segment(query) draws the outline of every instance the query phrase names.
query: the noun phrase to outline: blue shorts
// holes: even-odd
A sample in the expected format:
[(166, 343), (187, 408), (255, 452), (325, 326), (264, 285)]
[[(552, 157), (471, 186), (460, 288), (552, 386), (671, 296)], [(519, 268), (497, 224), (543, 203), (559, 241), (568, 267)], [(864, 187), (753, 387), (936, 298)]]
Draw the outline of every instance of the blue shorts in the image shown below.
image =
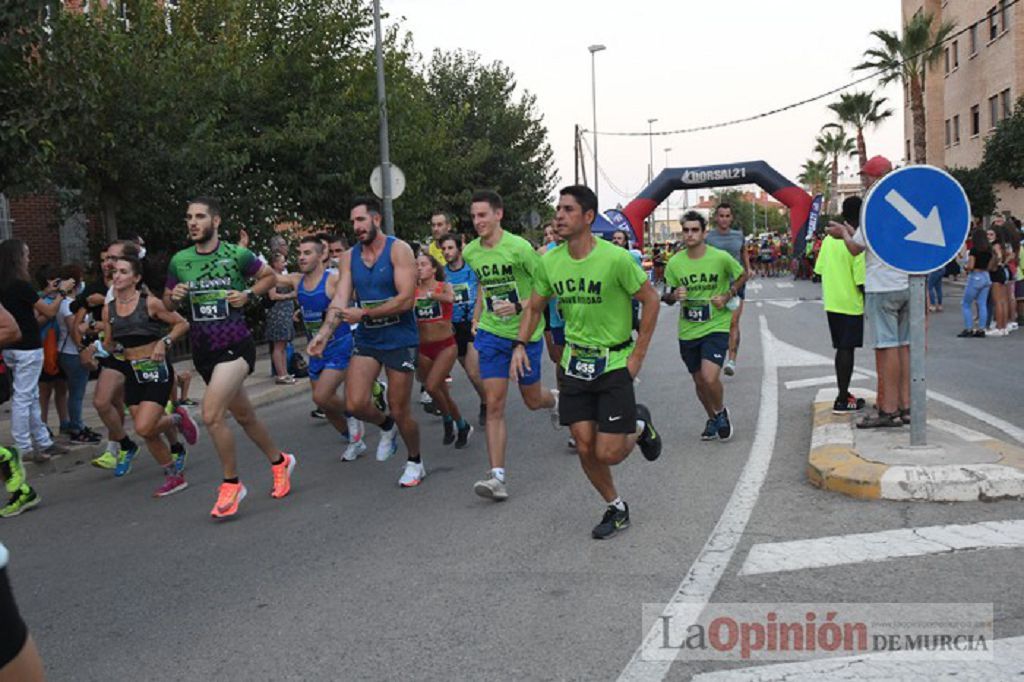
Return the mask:
[(679, 340), (680, 355), (688, 370), (692, 374), (699, 373), (703, 359), (710, 361), (722, 367), (728, 350), (729, 332), (713, 332), (699, 339), (689, 340)]
[[(514, 342), (478, 328), (474, 345), (479, 354), (479, 362), (481, 379), (501, 378), (508, 379), (510, 372), (510, 366)], [(521, 386), (531, 385), (539, 381), (541, 377), (541, 366), (543, 342), (539, 340), (534, 342), (527, 343), (525, 347), (531, 367), (531, 371), (518, 381)]]
[(317, 381), (324, 370), (330, 370), (345, 371), (349, 365), (353, 346), (353, 338), (350, 333), (342, 337), (329, 342), (324, 351), (322, 357), (314, 357), (310, 356), (308, 365), (309, 377), (312, 381)]

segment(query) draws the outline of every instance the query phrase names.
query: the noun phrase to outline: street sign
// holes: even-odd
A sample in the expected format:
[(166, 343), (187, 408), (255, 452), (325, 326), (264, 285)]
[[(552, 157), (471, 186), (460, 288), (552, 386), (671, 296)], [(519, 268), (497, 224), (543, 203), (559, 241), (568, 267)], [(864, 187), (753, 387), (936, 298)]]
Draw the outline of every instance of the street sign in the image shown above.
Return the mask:
[[(394, 164), (390, 164), (391, 174), (391, 187), (392, 199), (396, 199), (401, 196), (404, 191), (406, 184), (406, 180), (404, 174), (399, 167)], [(383, 198), (382, 177), (381, 167), (379, 165), (373, 169), (370, 178), (370, 184), (373, 192), (379, 198)]]
[(954, 258), (966, 239), (970, 224), (970, 207), (966, 194), (960, 184), (945, 171), (928, 165), (915, 165), (896, 170), (878, 181), (867, 194), (861, 211), (861, 224), (867, 244), (880, 259), (892, 268), (911, 274), (926, 274), (944, 265)]

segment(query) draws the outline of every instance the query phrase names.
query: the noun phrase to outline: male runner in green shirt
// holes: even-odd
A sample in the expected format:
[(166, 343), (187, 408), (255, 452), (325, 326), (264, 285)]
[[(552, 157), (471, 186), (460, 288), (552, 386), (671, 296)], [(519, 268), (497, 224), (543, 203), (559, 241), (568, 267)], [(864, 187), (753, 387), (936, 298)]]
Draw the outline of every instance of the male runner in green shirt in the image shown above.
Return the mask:
[[(549, 299), (557, 295), (565, 324), (566, 346), (560, 363), (564, 372), (559, 400), (560, 423), (570, 426), (584, 472), (608, 505), (601, 522), (591, 531), (594, 539), (605, 539), (629, 526), (629, 509), (616, 491), (610, 467), (623, 461), (637, 444), (648, 461), (657, 459), (662, 450), (661, 438), (653, 426), (648, 408), (635, 402), (633, 378), (639, 373), (656, 325), (659, 309), (657, 293), (630, 253), (590, 233), (597, 207), (596, 195), (586, 186), (574, 185), (562, 189), (556, 212), (556, 229), (564, 242), (544, 255), (535, 271), (534, 290), (524, 310), (514, 348), (511, 370), (513, 379), (529, 374), (537, 360), (528, 356), (525, 346), (535, 333)], [(643, 303), (637, 341), (632, 339), (632, 298)]]

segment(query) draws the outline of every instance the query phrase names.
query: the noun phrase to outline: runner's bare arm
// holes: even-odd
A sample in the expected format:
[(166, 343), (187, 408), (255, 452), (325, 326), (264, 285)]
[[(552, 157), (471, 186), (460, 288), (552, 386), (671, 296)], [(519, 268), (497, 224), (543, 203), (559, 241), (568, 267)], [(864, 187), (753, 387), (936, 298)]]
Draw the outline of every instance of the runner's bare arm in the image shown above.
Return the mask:
[(445, 283), (440, 292), (433, 293), (432, 297), (436, 300), (442, 303), (453, 303), (455, 299), (453, 288), (450, 283)]
[(16, 321), (9, 311), (0, 306), (0, 347), (7, 347), (21, 340), (22, 334)]
[(655, 329), (660, 309), (658, 293), (654, 288), (650, 281), (645, 281), (641, 288), (633, 297), (642, 304), (638, 332), (634, 348), (627, 361), (627, 367), (632, 377), (636, 377), (639, 373)]
[(268, 265), (264, 263), (256, 274), (254, 283), (250, 289), (254, 295), (263, 296), (272, 288), (276, 285), (276, 281), (277, 275), (273, 269)]
[[(314, 350), (319, 350), (334, 333), (338, 326), (343, 323), (343, 315), (345, 310), (349, 308), (352, 290), (350, 260), (351, 252), (347, 251), (341, 255), (338, 265), (338, 274), (331, 276), (335, 278), (334, 293), (322, 326), (320, 330), (310, 342), (310, 354), (314, 354)], [(331, 286), (331, 278), (326, 285)]]
[(474, 334), (476, 334), (482, 313), (484, 292), (482, 285), (477, 285), (477, 295), (475, 301), (471, 328)]
[(166, 343), (163, 339), (155, 345), (151, 354), (151, 360), (162, 361), (165, 357), (171, 343), (184, 336), (188, 331), (190, 326), (188, 321), (178, 313), (168, 309), (161, 300), (151, 296), (147, 300), (147, 311), (150, 317), (168, 324), (171, 328), (164, 338), (169, 339), (170, 343)]

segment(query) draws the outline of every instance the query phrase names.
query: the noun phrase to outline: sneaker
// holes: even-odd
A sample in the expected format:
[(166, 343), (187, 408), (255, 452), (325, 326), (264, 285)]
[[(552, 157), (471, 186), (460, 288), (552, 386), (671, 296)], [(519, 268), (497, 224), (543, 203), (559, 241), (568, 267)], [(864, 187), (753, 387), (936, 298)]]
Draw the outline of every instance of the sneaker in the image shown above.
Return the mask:
[(421, 405), (427, 405), (433, 402), (433, 401), (429, 394), (425, 389), (421, 388), (421, 391), (419, 397), (419, 401)]
[(116, 468), (118, 461), (116, 456), (112, 453), (108, 451), (105, 451), (98, 456), (94, 458), (90, 462), (92, 466), (103, 469), (112, 470)]
[(418, 486), (426, 475), (425, 469), (422, 462), (417, 462), (407, 461), (405, 465), (403, 473), (398, 482), (399, 487), (407, 488)]
[(178, 428), (188, 445), (195, 445), (198, 439), (198, 427), (187, 408), (180, 406), (173, 411), (180, 417)]
[(317, 408), (310, 412), (310, 417), (314, 419), (325, 420), (326, 416), (322, 409)]
[(180, 401), (179, 405), (189, 407), (193, 407), (199, 405), (196, 401), (189, 398), (186, 398)]
[(727, 359), (723, 365), (723, 370), (725, 375), (730, 376), (735, 375), (736, 363), (734, 359)]
[(487, 414), (487, 410), (486, 403), (481, 403), (479, 409), (478, 424), (482, 427), (486, 427)]
[(479, 481), (474, 484), (474, 492), (480, 497), (497, 501), (503, 501), (508, 498), (508, 494), (506, 484), (495, 476), (493, 472), (489, 472), (486, 479)]
[(457, 449), (462, 449), (467, 447), (470, 437), (475, 429), (467, 421), (463, 420), (462, 425), (457, 428), (457, 436), (454, 447)]
[(397, 441), (398, 432), (397, 423), (388, 430), (381, 432), (381, 436), (376, 453), (376, 459), (381, 462), (385, 461), (395, 454), (398, 448)]
[(376, 380), (373, 385), (372, 390), (372, 402), (377, 409), (383, 413), (386, 413), (388, 409), (387, 398), (386, 400), (387, 385), (384, 381)]
[(974, 332), (968, 329), (964, 329), (956, 336), (959, 338), (970, 338), (975, 336)]
[(876, 414), (867, 416), (860, 421), (856, 423), (856, 427), (860, 429), (900, 427), (903, 424), (899, 417), (899, 412), (886, 413), (879, 410)]
[(188, 454), (186, 448), (181, 447), (179, 451), (172, 451), (174, 472), (180, 476), (186, 468)]
[(40, 452), (48, 457), (45, 458), (49, 459), (51, 457), (65, 455), (69, 453), (68, 449), (54, 442), (49, 446), (45, 448)]
[(130, 473), (134, 459), (139, 451), (137, 444), (133, 443), (129, 449), (124, 449), (120, 450), (114, 472), (115, 477), (122, 477)]
[(92, 431), (86, 427), (76, 432), (71, 434), (69, 439), (71, 443), (82, 444), (92, 444), (100, 442), (102, 439), (100, 435)]
[(297, 382), (294, 376), (289, 375), (280, 376), (275, 378), (275, 384), (282, 385), (293, 385)]
[(570, 449), (575, 450), (577, 447), (577, 443), (574, 437), (570, 436), (568, 439), (567, 443), (567, 447)]
[(447, 419), (443, 423), (443, 428), (444, 432), (442, 444), (445, 445), (450, 445), (455, 442), (456, 438), (455, 429), (455, 424), (453, 420)]
[(359, 443), (363, 441), (365, 432), (365, 427), (362, 421), (355, 417), (351, 416), (346, 418), (346, 422), (348, 431), (347, 437), (350, 444)]
[(154, 497), (162, 497), (170, 495), (185, 489), (188, 485), (184, 477), (177, 473), (173, 473), (166, 476), (165, 481), (161, 486), (154, 491)]
[(976, 329), (972, 332), (972, 336), (975, 338), (985, 338), (986, 334), (984, 330), (980, 329)]
[(235, 484), (222, 482), (218, 490), (218, 497), (211, 511), (212, 518), (225, 518), (233, 516), (237, 513), (240, 502), (244, 499), (247, 494), (247, 488), (240, 482)]
[(551, 393), (553, 396), (555, 401), (554, 405), (550, 410), (550, 417), (553, 428), (557, 429), (561, 428), (559, 413), (559, 397), (560, 393), (558, 389), (551, 389)]
[(276, 499), (284, 498), (290, 491), (290, 478), (296, 463), (296, 459), (294, 455), (282, 452), (282, 462), (271, 466), (273, 478), (273, 484), (271, 496)]
[(844, 414), (858, 411), (864, 407), (864, 400), (856, 398), (851, 394), (850, 393), (845, 401), (837, 397), (833, 404), (832, 413), (835, 414)]
[(39, 504), (40, 498), (32, 488), (26, 486), (25, 488), (13, 494), (9, 500), (7, 505), (0, 509), (0, 517), (5, 518), (15, 517)]
[(346, 462), (354, 461), (366, 452), (367, 447), (364, 441), (361, 439), (349, 443), (345, 450), (341, 456), (341, 461)]
[(607, 539), (613, 536), (617, 533), (628, 528), (630, 524), (628, 506), (622, 511), (609, 504), (604, 514), (601, 521), (592, 531), (592, 538), (597, 539)]
[(645, 422), (646, 426), (637, 441), (637, 443), (644, 457), (649, 461), (654, 461), (658, 459), (662, 451), (662, 441), (653, 424), (651, 414), (648, 408), (642, 404), (637, 404), (636, 409), (637, 417), (641, 420)]
[(718, 438), (717, 421), (715, 418), (709, 418), (706, 422), (705, 428), (701, 435), (701, 440), (707, 441), (716, 439)]
[(729, 440), (733, 434), (733, 430), (729, 416), (728, 409), (724, 406), (723, 409), (716, 417), (716, 424), (717, 434), (720, 440), (725, 441)]

